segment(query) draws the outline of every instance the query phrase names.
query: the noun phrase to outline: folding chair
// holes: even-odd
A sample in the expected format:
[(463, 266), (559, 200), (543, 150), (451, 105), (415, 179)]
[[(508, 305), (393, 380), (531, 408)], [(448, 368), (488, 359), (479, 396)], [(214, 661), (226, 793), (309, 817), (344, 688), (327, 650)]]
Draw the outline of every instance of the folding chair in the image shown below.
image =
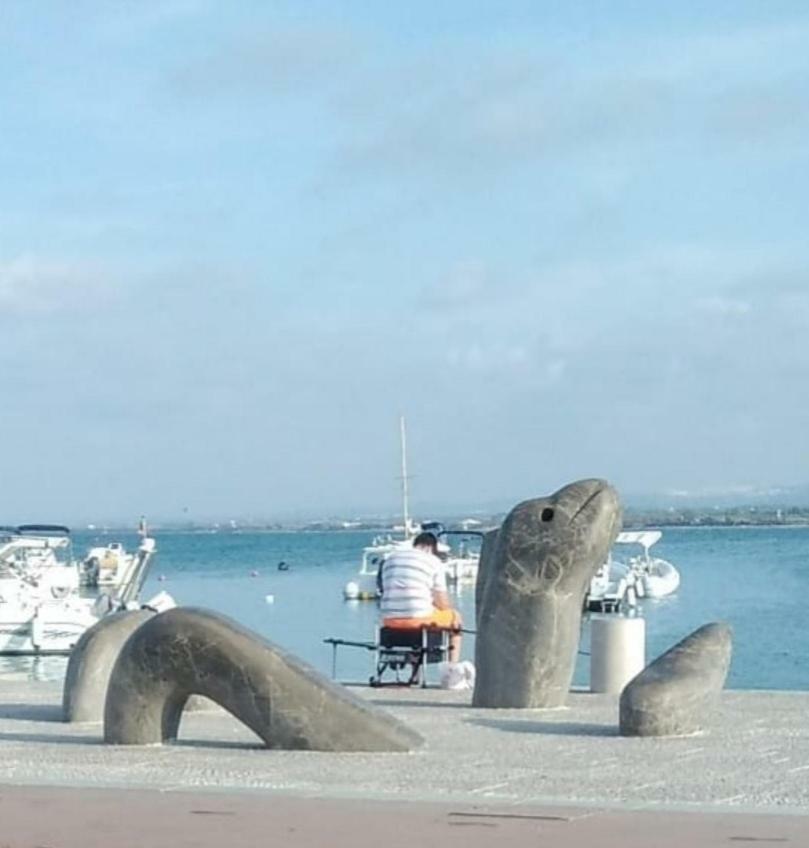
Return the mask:
[[(450, 630), (433, 626), (426, 626), (414, 628), (396, 628), (381, 626), (377, 628), (375, 663), (375, 675), (370, 678), (369, 683), (372, 687), (393, 686), (409, 686), (420, 685), (423, 689), (427, 686), (425, 664), (445, 661), (449, 655), (449, 644)], [(384, 675), (388, 672), (393, 672), (394, 680), (388, 681), (384, 680)], [(403, 674), (409, 669), (409, 676), (403, 678)]]

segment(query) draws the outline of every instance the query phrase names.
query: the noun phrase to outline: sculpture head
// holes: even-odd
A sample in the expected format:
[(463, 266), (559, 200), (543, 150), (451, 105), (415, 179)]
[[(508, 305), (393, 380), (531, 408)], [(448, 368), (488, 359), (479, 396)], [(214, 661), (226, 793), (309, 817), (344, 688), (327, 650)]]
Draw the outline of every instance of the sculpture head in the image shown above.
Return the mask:
[[(599, 565), (605, 561), (620, 528), (622, 513), (617, 491), (604, 480), (586, 479), (569, 484), (549, 497), (532, 499), (518, 504), (509, 514), (499, 534), (506, 562), (506, 579), (519, 584), (524, 592), (557, 590), (567, 592), (584, 592), (590, 578)], [(574, 562), (592, 563), (592, 568), (570, 568)]]

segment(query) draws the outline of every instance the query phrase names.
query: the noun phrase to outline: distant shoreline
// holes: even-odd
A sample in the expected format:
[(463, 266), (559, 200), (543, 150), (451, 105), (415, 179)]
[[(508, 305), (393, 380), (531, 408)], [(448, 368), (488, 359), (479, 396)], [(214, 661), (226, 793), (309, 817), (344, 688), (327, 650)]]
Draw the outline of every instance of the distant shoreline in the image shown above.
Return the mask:
[[(159, 520), (152, 516), (148, 523), (150, 531), (187, 533), (197, 535), (214, 534), (316, 532), (350, 532), (403, 536), (403, 519), (395, 513), (384, 514), (340, 513), (336, 511), (325, 517), (273, 519), (256, 517), (219, 519), (215, 517), (180, 518)], [(721, 507), (676, 506), (669, 504), (660, 506), (625, 505), (623, 520), (624, 530), (640, 530), (699, 527), (720, 528), (751, 527), (809, 527), (809, 506), (795, 504), (758, 506), (741, 504)], [(474, 535), (499, 527), (507, 516), (508, 510), (471, 510), (466, 512), (418, 509), (417, 513), (423, 521), (434, 520), (449, 530), (462, 530)], [(108, 522), (84, 522), (74, 525), (74, 532), (103, 535), (136, 533), (136, 522), (113, 520)]]
[[(246, 526), (235, 529), (213, 529), (155, 525), (150, 530), (150, 535), (157, 533), (171, 533), (202, 536), (208, 535), (227, 536), (236, 536), (248, 534), (288, 534), (293, 533), (312, 534), (323, 533), (346, 534), (367, 534), (385, 536), (401, 536), (401, 531), (383, 527), (373, 528), (365, 527), (357, 528), (292, 526), (288, 527), (256, 527)], [(809, 529), (809, 522), (779, 523), (738, 523), (732, 524), (720, 522), (682, 523), (639, 523), (631, 522), (623, 525), (623, 530), (632, 531), (678, 529), (712, 530), (719, 529)], [(74, 534), (93, 534), (101, 536), (120, 535), (137, 535), (134, 527), (111, 527), (77, 528), (70, 531)], [(493, 525), (470, 531), (470, 535), (495, 529), (500, 525)], [(445, 522), (448, 529), (454, 526), (449, 522)]]
[(700, 523), (658, 523), (641, 525), (637, 524), (627, 525), (623, 528), (627, 530), (678, 529), (754, 529), (758, 528), (765, 529), (809, 529), (809, 522), (780, 523), (776, 522), (768, 523), (743, 523), (731, 524), (720, 522), (711, 523), (707, 522)]

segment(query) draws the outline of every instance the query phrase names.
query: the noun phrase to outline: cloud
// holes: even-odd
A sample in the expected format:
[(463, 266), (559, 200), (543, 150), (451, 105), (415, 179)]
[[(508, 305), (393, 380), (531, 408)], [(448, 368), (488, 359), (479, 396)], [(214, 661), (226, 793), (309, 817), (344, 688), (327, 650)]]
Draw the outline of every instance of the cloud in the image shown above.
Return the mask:
[(540, 398), (550, 392), (562, 408), (580, 408), (585, 401), (604, 405), (614, 412), (617, 403), (639, 417), (629, 430), (655, 410), (662, 411), (678, 400), (684, 410), (702, 402), (705, 415), (743, 416), (750, 406), (749, 381), (766, 381), (766, 393), (776, 392), (809, 365), (809, 345), (792, 328), (809, 320), (809, 292), (772, 294), (762, 284), (750, 295), (747, 281), (769, 272), (776, 278), (780, 269), (794, 269), (795, 258), (785, 251), (730, 247), (709, 249), (699, 244), (662, 245), (609, 261), (565, 261), (541, 265), (517, 278), (493, 262), (467, 260), (451, 268), (437, 289), (439, 305), (413, 348), (446, 364), (446, 380), (481, 379), (501, 393), (537, 392)]
[[(809, 22), (801, 18), (793, 23), (694, 33), (681, 31), (662, 35), (633, 32), (601, 49), (589, 62), (555, 48), (540, 39), (528, 46), (528, 32), (512, 38), (507, 50), (495, 42), (458, 42), (448, 39), (429, 53), (411, 53), (406, 61), (391, 59), (359, 96), (331, 95), (331, 107), (346, 125), (346, 139), (339, 165), (358, 171), (401, 173), (421, 170), (433, 177), (474, 182), (526, 162), (552, 161), (579, 153), (600, 154), (613, 149), (623, 161), (627, 149), (637, 152), (646, 145), (657, 155), (681, 138), (724, 145), (792, 133), (794, 138), (809, 116), (808, 69), (801, 46), (809, 36)], [(636, 167), (648, 157), (637, 156)]]
[(718, 96), (707, 119), (707, 126), (720, 138), (761, 143), (765, 141), (775, 142), (781, 139), (795, 138), (802, 147), (809, 118), (809, 98), (806, 92), (807, 74), (790, 79), (780, 80), (768, 85), (756, 83), (744, 86), (737, 86)]
[(806, 60), (804, 46), (809, 35), (809, 17), (801, 15), (789, 17), (785, 16), (771, 23), (748, 22), (713, 29), (701, 28), (696, 31), (648, 38), (648, 33), (643, 34), (648, 48), (641, 53), (647, 60), (637, 64), (648, 72), (655, 72), (663, 78), (674, 81), (692, 81), (707, 80), (721, 86), (735, 74), (737, 78), (778, 79), (795, 69), (806, 70)]
[(809, 346), (805, 342), (805, 332), (809, 327), (809, 264), (796, 257), (785, 257), (782, 261), (772, 260), (768, 265), (762, 263), (749, 269), (749, 273), (727, 288), (727, 295), (731, 302), (749, 305), (761, 327), (779, 326), (786, 334), (778, 341), (781, 346), (791, 342), (796, 349), (795, 353), (802, 360), (801, 350), (809, 353)]
[(99, 267), (91, 263), (51, 260), (29, 254), (24, 254), (0, 263), (0, 307), (13, 313), (41, 312), (86, 309), (88, 301), (106, 297), (110, 291), (110, 283)]
[(466, 310), (471, 306), (477, 305), (495, 295), (498, 289), (497, 281), (491, 278), (491, 270), (484, 261), (476, 259), (459, 260), (446, 273), (441, 276), (430, 286), (425, 288), (420, 298), (432, 307), (439, 309)]
[(160, 0), (160, 3), (145, 3), (102, 5), (90, 4), (90, 21), (84, 20), (85, 26), (89, 23), (102, 39), (123, 42), (130, 45), (134, 35), (153, 37), (172, 25), (179, 24), (186, 26), (189, 22), (211, 12), (212, 7), (211, 0)]
[(320, 92), (356, 62), (360, 51), (357, 39), (349, 30), (325, 26), (278, 29), (267, 29), (257, 32), (243, 32), (226, 40), (223, 46), (177, 69), (173, 79), (175, 90), (187, 96), (231, 95), (235, 92), (255, 95), (265, 93), (297, 93), (317, 87)]
[(709, 297), (701, 298), (696, 301), (696, 308), (707, 313), (712, 313), (724, 316), (739, 316), (746, 315), (752, 311), (752, 304), (748, 301), (735, 298), (718, 296), (714, 295)]
[(481, 374), (500, 373), (504, 368), (512, 372), (529, 363), (529, 352), (526, 346), (516, 343), (479, 341), (471, 339), (464, 343), (453, 343), (446, 350), (446, 360), (450, 366), (459, 367), (470, 372)]
[(414, 57), (413, 63), (386, 68), (384, 76), (365, 91), (365, 103), (357, 103), (356, 99), (335, 99), (333, 106), (345, 123), (351, 122), (342, 156), (343, 162), (354, 170), (446, 168), (452, 173), (483, 165), (490, 166), (493, 159), (506, 154), (534, 157), (545, 151), (557, 131), (559, 116), (555, 110), (542, 63), (530, 59), (518, 64), (512, 56), (492, 55), (488, 48), (472, 47), (471, 55), (454, 52), (438, 60), (433, 55)]

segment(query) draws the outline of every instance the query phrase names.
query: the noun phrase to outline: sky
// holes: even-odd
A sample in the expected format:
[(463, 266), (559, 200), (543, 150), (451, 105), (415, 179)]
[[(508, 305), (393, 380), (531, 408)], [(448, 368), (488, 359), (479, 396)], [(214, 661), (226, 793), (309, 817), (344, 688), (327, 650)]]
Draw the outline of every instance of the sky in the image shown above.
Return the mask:
[(191, 520), (389, 513), (399, 505), (399, 415), (406, 415), (413, 509), (490, 508), (545, 494), (578, 477), (606, 477), (623, 493), (736, 491), (809, 483), (809, 243), (806, 238), (809, 168), (809, 11), (799, 2), (443, 2), (114, 2), (5, 0), (0, 6), (0, 367), (6, 388), (0, 427), (4, 456), (0, 522), (135, 520), (137, 515)]

